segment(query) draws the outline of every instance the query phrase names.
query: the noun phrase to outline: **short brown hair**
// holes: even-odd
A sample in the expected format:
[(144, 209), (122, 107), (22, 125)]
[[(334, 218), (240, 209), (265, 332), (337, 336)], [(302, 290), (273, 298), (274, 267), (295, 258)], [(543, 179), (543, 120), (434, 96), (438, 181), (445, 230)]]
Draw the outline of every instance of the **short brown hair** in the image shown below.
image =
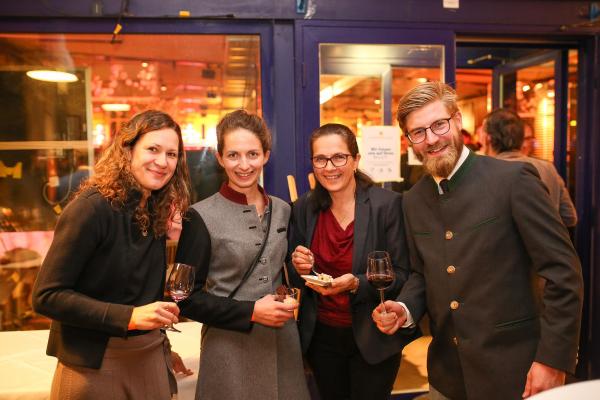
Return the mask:
[(250, 114), (244, 110), (237, 110), (225, 115), (221, 120), (217, 126), (217, 149), (219, 154), (223, 156), (224, 140), (226, 134), (236, 129), (245, 129), (253, 133), (258, 138), (261, 143), (262, 148), (265, 153), (271, 149), (272, 139), (271, 134), (263, 119), (257, 115)]
[(455, 90), (449, 85), (439, 81), (433, 81), (420, 84), (413, 88), (400, 99), (397, 114), (397, 120), (402, 131), (406, 134), (406, 120), (409, 114), (435, 101), (442, 101), (448, 111), (452, 115), (459, 110), (456, 102), (457, 98)]
[(484, 129), (490, 138), (491, 146), (495, 152), (500, 153), (510, 151), (519, 150), (522, 145), (524, 137), (524, 123), (517, 113), (509, 109), (501, 108), (493, 111), (485, 117)]

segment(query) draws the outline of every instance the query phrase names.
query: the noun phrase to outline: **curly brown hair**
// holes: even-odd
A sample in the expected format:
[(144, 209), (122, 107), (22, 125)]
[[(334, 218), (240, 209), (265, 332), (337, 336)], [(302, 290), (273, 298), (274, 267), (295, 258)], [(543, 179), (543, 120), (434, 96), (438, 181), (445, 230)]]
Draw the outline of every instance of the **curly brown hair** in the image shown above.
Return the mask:
[(128, 121), (124, 123), (111, 144), (103, 153), (94, 168), (94, 174), (85, 182), (80, 187), (78, 194), (91, 187), (95, 188), (116, 208), (122, 208), (133, 190), (142, 191), (141, 187), (131, 172), (131, 161), (133, 147), (140, 137), (146, 133), (163, 129), (171, 129), (175, 131), (179, 139), (177, 165), (174, 174), (166, 185), (162, 188), (152, 192), (145, 207), (137, 207), (134, 214), (140, 228), (144, 233), (152, 224), (152, 230), (155, 237), (163, 236), (168, 229), (170, 220), (176, 212), (183, 216), (189, 207), (190, 201), (190, 185), (189, 172), (187, 167), (180, 126), (166, 113), (155, 110), (147, 110), (134, 116)]

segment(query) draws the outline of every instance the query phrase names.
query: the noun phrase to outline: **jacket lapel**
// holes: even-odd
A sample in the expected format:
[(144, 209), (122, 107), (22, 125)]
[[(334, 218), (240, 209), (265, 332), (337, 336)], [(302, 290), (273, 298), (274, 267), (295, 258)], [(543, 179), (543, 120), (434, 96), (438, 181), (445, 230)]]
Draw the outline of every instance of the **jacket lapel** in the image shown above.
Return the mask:
[(352, 270), (354, 274), (366, 271), (366, 265), (362, 265), (366, 243), (367, 234), (370, 221), (369, 198), (368, 189), (364, 189), (357, 187), (355, 206), (354, 235), (353, 255)]

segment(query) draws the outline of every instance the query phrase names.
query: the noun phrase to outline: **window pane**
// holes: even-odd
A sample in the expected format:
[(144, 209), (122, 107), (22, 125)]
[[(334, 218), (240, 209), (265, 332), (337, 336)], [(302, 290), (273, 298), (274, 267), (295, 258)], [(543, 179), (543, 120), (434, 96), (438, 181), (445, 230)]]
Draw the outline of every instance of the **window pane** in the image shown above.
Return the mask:
[[(5, 266), (37, 268), (47, 251), (57, 219), (81, 181), (92, 173), (94, 162), (113, 139), (121, 124), (136, 113), (148, 109), (157, 109), (167, 112), (181, 125), (193, 189), (192, 201), (198, 201), (215, 193), (225, 177), (216, 160), (216, 124), (226, 113), (240, 108), (261, 115), (260, 40), (258, 35), (169, 35), (121, 34), (114, 43), (108, 34), (0, 34), (0, 255), (4, 267), (0, 269), (0, 284), (4, 283)], [(10, 329), (17, 328), (31, 309), (27, 290), (23, 290), (21, 299), (8, 298), (0, 325)], [(64, 81), (58, 82), (55, 76), (32, 74), (32, 71), (62, 72)]]

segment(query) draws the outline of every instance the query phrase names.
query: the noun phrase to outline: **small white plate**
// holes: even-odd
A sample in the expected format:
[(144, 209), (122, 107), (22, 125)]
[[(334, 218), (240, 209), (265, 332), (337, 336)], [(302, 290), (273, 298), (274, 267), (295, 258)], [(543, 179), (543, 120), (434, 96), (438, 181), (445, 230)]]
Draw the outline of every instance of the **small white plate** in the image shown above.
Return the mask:
[(318, 279), (317, 276), (311, 275), (301, 275), (302, 278), (306, 281), (313, 284), (318, 286), (325, 287), (331, 286), (331, 282), (326, 282)]

